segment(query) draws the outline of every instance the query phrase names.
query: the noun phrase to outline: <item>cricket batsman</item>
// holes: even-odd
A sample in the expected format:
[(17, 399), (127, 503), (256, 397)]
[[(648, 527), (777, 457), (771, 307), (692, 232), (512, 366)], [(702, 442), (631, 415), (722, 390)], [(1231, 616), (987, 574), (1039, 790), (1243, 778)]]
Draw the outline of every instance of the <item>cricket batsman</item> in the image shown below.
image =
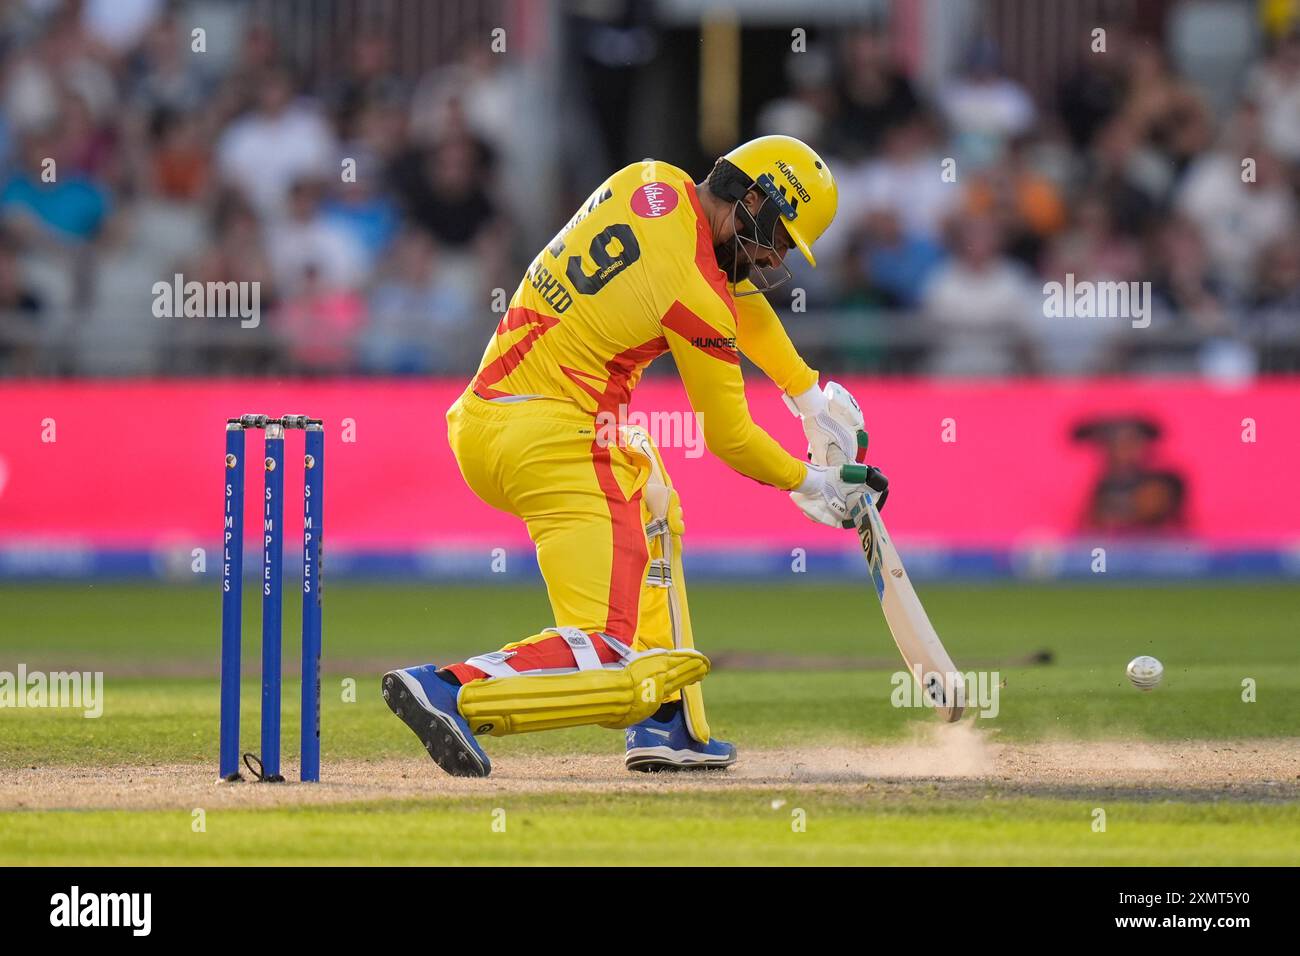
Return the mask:
[(485, 503), (521, 518), (534, 542), (555, 622), (498, 650), (445, 666), (423, 665), (390, 672), (381, 681), (384, 698), (442, 769), (452, 775), (486, 777), (492, 764), (476, 738), (590, 724), (625, 729), (628, 770), (723, 768), (737, 760), (734, 745), (711, 737), (700, 686), (711, 665), (694, 646), (681, 559), (682, 507), (658, 450), (644, 428), (616, 427), (647, 364), (670, 351), (711, 452), (740, 474), (785, 492), (812, 519), (839, 528), (867, 483), (878, 490), (884, 476), (860, 465), (824, 466), (794, 457), (751, 420), (739, 367), (742, 352), (782, 391), (801, 419), (811, 448), (838, 447), (853, 462), (864, 437), (830, 414), (815, 371), (801, 359), (763, 294), (791, 277), (783, 259), (793, 246), (814, 266), (813, 246), (835, 217), (838, 189), (828, 165), (799, 139), (777, 135), (751, 140), (721, 157), (702, 184), (670, 164), (648, 160), (623, 168), (599, 186), (526, 270), (469, 386), (447, 412), (449, 442), (466, 483)]

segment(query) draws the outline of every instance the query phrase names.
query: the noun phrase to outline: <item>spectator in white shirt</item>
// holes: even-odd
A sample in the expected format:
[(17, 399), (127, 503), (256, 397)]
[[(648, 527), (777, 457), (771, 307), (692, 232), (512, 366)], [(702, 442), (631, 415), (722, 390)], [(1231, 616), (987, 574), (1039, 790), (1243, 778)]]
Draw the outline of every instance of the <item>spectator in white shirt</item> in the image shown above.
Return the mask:
[(318, 180), (302, 179), (291, 185), (286, 218), (268, 228), (268, 252), (278, 288), (287, 296), (295, 295), (301, 289), (307, 269), (313, 270), (313, 282), (322, 289), (331, 290), (359, 287), (365, 277), (368, 260), (365, 251), (346, 229), (323, 216), (320, 211), (322, 189)]
[(223, 182), (243, 193), (258, 214), (267, 220), (282, 216), (289, 191), (294, 182), (306, 176), (338, 175), (334, 165), (339, 157), (335, 138), (330, 126), (316, 108), (303, 101), (295, 101), (293, 80), (285, 69), (275, 69), (263, 76), (259, 83), (256, 109), (232, 123), (217, 142), (217, 167)]
[(936, 271), (922, 295), (923, 314), (933, 330), (935, 345), (926, 370), (932, 374), (965, 376), (1006, 375), (1022, 370), (1026, 364), (1026, 325), (1036, 308), (1041, 309), (1041, 298), (1025, 270), (1002, 252), (1002, 234), (994, 221), (984, 216), (965, 219), (954, 231), (954, 257)]
[[(1200, 227), (1219, 277), (1235, 291), (1243, 291), (1251, 284), (1260, 252), (1276, 240), (1293, 235), (1296, 227), (1295, 205), (1284, 166), (1262, 140), (1259, 111), (1251, 105), (1240, 109), (1217, 150), (1200, 156), (1189, 170), (1174, 201), (1177, 208)], [(1243, 181), (1250, 170), (1242, 165), (1247, 158), (1252, 162), (1254, 182)]]
[[(885, 134), (884, 152), (880, 158), (858, 166), (836, 167), (839, 186), (839, 210), (836, 220), (859, 225), (868, 215), (884, 210), (896, 216), (906, 234), (936, 242), (949, 216), (957, 211), (961, 200), (961, 185), (943, 176), (943, 155), (932, 150), (930, 125), (923, 119), (914, 119), (892, 128)], [(842, 254), (850, 230), (829, 230), (824, 239), (830, 259)]]
[(979, 44), (971, 57), (966, 74), (942, 91), (939, 97), (939, 106), (954, 136), (959, 158), (981, 168), (997, 161), (1008, 141), (1028, 131), (1036, 118), (1033, 100), (1020, 84), (998, 72), (995, 51), (991, 44), (985, 41)]

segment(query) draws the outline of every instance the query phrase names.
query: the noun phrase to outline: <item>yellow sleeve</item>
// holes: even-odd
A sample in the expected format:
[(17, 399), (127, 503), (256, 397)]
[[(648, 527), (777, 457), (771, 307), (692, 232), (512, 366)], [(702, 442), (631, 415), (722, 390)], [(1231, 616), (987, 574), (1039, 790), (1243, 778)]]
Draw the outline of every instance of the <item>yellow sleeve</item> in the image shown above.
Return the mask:
[(699, 414), (705, 442), (710, 452), (736, 471), (759, 482), (787, 490), (795, 488), (804, 480), (807, 470), (803, 462), (791, 455), (752, 420), (747, 404), (737, 348), (736, 318), (721, 297), (705, 283), (699, 281), (682, 290), (682, 295), (669, 306), (662, 319), (665, 336), (694, 411)]
[[(740, 351), (764, 372), (769, 379), (789, 395), (799, 395), (818, 383), (818, 372), (810, 368), (798, 353), (771, 305), (763, 294), (736, 296), (737, 318), (737, 345)], [(753, 289), (752, 283), (746, 281), (739, 286), (742, 291)]]

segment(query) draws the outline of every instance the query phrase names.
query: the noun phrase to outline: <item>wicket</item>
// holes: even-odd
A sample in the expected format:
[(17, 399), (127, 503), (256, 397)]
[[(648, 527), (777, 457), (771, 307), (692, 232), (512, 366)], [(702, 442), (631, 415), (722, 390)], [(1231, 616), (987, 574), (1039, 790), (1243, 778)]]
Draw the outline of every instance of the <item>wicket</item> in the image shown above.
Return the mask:
[(304, 467), (300, 779), (305, 782), (320, 781), (320, 671), (322, 612), (321, 538), (323, 527), (324, 430), (322, 420), (300, 415), (270, 416), (249, 414), (227, 420), (226, 429), (222, 603), (220, 726), (220, 779), (227, 781), (243, 780), (239, 770), (240, 687), (241, 669), (245, 435), (248, 429), (263, 429), (265, 447), (263, 504), (261, 758), (245, 753), (244, 763), (260, 782), (284, 782), (280, 772), (284, 458), (285, 429), (304, 430)]

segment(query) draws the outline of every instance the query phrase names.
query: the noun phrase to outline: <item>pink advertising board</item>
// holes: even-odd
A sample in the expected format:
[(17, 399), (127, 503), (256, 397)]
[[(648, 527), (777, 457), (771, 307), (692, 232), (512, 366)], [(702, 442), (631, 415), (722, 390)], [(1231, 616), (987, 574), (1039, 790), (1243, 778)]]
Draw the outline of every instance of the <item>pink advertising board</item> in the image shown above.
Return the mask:
[[(144, 548), (215, 540), (220, 528), (223, 421), (238, 412), (308, 412), (327, 421), (327, 528), (332, 547), (384, 550), (442, 547), (528, 547), (521, 524), (479, 502), (463, 485), (446, 443), (444, 411), (461, 390), (459, 381), (320, 381), (0, 382), (0, 547), (26, 543), (102, 548)], [(1002, 547), (1087, 533), (1089, 502), (1107, 472), (1103, 444), (1071, 437), (1088, 420), (1140, 419), (1149, 431), (1137, 451), (1147, 472), (1177, 476), (1179, 510), (1158, 532), (1217, 546), (1288, 548), (1300, 540), (1300, 384), (1278, 380), (1230, 390), (1198, 382), (964, 383), (846, 379), (862, 404), (871, 436), (870, 459), (889, 474), (893, 489), (885, 517), (898, 541), (938, 547)], [(852, 536), (808, 523), (780, 491), (741, 478), (704, 451), (680, 383), (662, 378), (641, 383), (630, 411), (657, 415), (659, 437), (677, 439), (664, 456), (684, 502), (688, 547), (729, 549), (850, 549)], [(748, 393), (753, 417), (793, 452), (801, 451), (801, 431), (771, 386), (754, 381)], [(301, 494), (301, 468), (288, 468), (289, 502)], [(1121, 497), (1145, 494), (1118, 482), (1110, 490)], [(289, 460), (293, 462), (302, 437), (289, 435)], [(249, 470), (250, 499), (261, 485), (256, 470)], [(256, 540), (256, 516), (250, 507), (250, 540)]]

